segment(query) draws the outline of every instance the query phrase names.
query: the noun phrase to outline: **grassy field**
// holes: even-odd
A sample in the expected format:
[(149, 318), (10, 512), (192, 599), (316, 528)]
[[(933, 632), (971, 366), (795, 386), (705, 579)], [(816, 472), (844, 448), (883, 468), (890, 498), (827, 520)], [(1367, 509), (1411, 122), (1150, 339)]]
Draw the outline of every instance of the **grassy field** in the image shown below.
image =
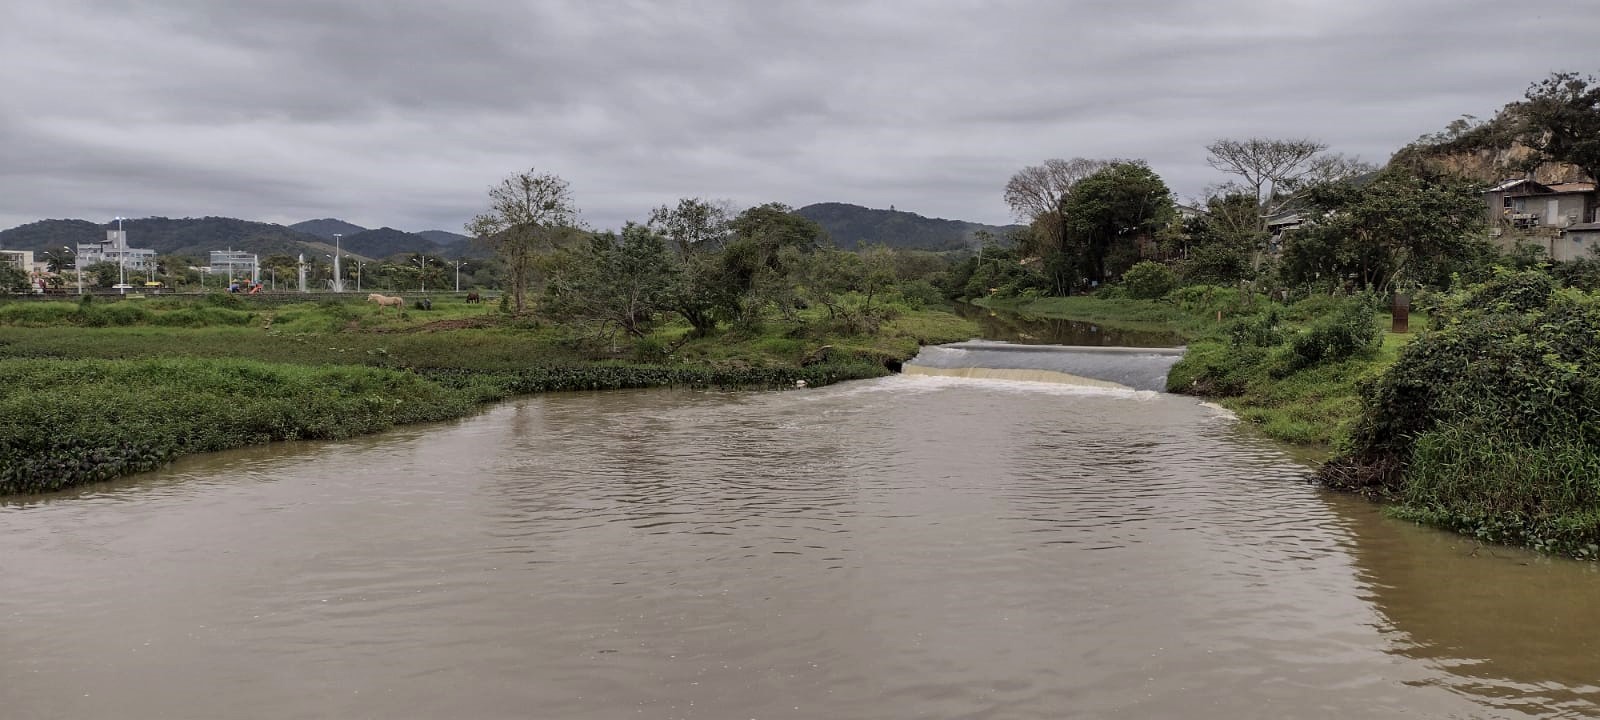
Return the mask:
[(943, 310), (904, 310), (870, 335), (840, 334), (818, 316), (692, 338), (686, 325), (665, 324), (647, 338), (636, 339), (504, 315), (493, 308), (438, 298), (433, 310), (397, 312), (353, 301), (330, 300), (256, 308), (245, 298), (218, 296), (202, 299), (74, 303), (29, 301), (0, 304), (0, 494), (49, 491), (153, 468), (179, 455), (284, 439), (335, 438), (383, 430), (394, 425), (458, 417), (485, 403), (528, 392), (665, 386), (793, 388), (799, 379), (813, 386), (888, 373), (885, 365), (913, 357), (920, 344), (966, 339), (976, 332), (974, 324)]

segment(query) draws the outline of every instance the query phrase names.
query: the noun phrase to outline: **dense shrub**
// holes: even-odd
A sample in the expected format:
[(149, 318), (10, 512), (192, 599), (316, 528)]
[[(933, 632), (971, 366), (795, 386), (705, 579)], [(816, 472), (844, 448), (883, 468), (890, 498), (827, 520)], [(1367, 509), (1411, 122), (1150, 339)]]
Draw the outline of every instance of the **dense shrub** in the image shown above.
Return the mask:
[(1169, 293), (1168, 297), (1177, 307), (1185, 312), (1201, 316), (1211, 316), (1218, 312), (1231, 315), (1249, 310), (1247, 298), (1238, 288), (1212, 285), (1197, 285), (1180, 288)]
[(1159, 299), (1171, 292), (1177, 286), (1177, 278), (1171, 269), (1163, 264), (1147, 260), (1136, 263), (1123, 274), (1122, 283), (1130, 297), (1137, 299)]
[(233, 360), (172, 359), (129, 361), (0, 361), (0, 386), (31, 390), (0, 395), (0, 494), (49, 491), (153, 468), (178, 455), (288, 439), (327, 439), (373, 432), (396, 424), (456, 417), (470, 409), (470, 400), (409, 373), (349, 366), (302, 367)]
[(1316, 320), (1307, 328), (1290, 337), (1285, 355), (1287, 370), (1298, 370), (1329, 362), (1344, 360), (1371, 349), (1380, 335), (1371, 309), (1365, 302), (1351, 301), (1331, 316)]
[(77, 324), (81, 305), (63, 302), (18, 302), (0, 306), (0, 325), (28, 327), (44, 327), (73, 324)]
[(1274, 347), (1283, 341), (1285, 332), (1279, 310), (1274, 306), (1265, 312), (1232, 320), (1223, 330), (1232, 347)]
[(1468, 288), (1443, 303), (1453, 309), (1440, 328), (1418, 337), (1363, 395), (1363, 410), (1346, 453), (1323, 468), (1320, 475), (1328, 484), (1403, 501), (1413, 516), (1490, 539), (1507, 539), (1577, 554), (1600, 536), (1600, 396), (1600, 297), (1577, 290), (1554, 290), (1552, 281), (1538, 272), (1502, 272), (1485, 284)]
[(1457, 296), (1457, 302), (1446, 304), (1446, 310), (1457, 315), (1459, 319), (1485, 314), (1528, 313), (1544, 309), (1557, 287), (1555, 278), (1546, 273), (1535, 270), (1521, 271), (1511, 271), (1500, 269), (1486, 282), (1470, 287)]

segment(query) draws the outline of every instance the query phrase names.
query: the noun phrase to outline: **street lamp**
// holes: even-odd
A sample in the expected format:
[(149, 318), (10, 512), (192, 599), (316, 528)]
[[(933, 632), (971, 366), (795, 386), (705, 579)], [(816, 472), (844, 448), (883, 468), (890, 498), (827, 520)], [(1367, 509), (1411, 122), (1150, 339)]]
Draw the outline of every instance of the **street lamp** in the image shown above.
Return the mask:
[(417, 261), (419, 264), (419, 274), (420, 292), (426, 293), (425, 282), (426, 264), (425, 255), (419, 255)]
[[(73, 256), (74, 262), (74, 267), (77, 284), (77, 295), (83, 295), (82, 272), (82, 267), (81, 256), (74, 252)], [(67, 246), (63, 246), (63, 251), (72, 251)]]
[(457, 260), (455, 263), (455, 292), (460, 293), (460, 268), (467, 262), (463, 260)]
[(127, 243), (123, 231), (123, 217), (115, 217), (118, 227), (117, 233), (118, 237), (119, 279), (120, 291), (126, 293), (126, 277), (125, 272)]
[(353, 256), (349, 256), (353, 259), (357, 259), (357, 271), (356, 275), (357, 283), (357, 291), (359, 294), (362, 290), (362, 277), (363, 261)]

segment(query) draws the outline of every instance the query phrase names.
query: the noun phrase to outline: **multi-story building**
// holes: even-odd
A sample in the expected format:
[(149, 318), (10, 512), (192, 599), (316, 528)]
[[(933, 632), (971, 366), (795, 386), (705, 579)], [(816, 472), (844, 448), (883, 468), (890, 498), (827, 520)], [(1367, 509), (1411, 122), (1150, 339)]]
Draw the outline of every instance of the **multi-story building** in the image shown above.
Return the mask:
[(11, 266), (25, 273), (34, 274), (37, 270), (34, 258), (34, 252), (29, 250), (0, 250), (0, 265)]
[(125, 230), (109, 230), (107, 234), (107, 240), (99, 243), (81, 243), (77, 245), (75, 266), (80, 269), (99, 262), (112, 262), (128, 270), (148, 271), (155, 267), (156, 251), (152, 249), (134, 248), (128, 247)]

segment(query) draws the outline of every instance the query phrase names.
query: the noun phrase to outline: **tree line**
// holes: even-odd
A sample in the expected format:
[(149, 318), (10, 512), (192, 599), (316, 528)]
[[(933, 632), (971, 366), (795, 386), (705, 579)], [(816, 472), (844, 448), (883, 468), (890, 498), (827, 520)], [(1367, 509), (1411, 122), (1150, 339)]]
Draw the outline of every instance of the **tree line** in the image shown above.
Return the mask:
[(1015, 172), (1003, 189), (1006, 202), (1027, 227), (1010, 238), (988, 238), (984, 248), (957, 268), (949, 287), (957, 297), (1066, 295), (1096, 290), (1132, 275), (1140, 293), (1156, 293), (1181, 285), (1242, 283), (1260, 291), (1287, 294), (1352, 289), (1391, 290), (1446, 286), (1458, 275), (1482, 279), (1496, 263), (1527, 262), (1528, 258), (1506, 258), (1488, 241), (1482, 179), (1463, 176), (1433, 159), (1452, 152), (1517, 143), (1528, 150), (1524, 161), (1510, 169), (1528, 171), (1542, 162), (1564, 162), (1581, 169), (1593, 180), (1600, 171), (1600, 82), (1574, 73), (1558, 73), (1529, 87), (1523, 100), (1508, 105), (1492, 122), (1456, 122), (1444, 133), (1419, 139), (1382, 168), (1330, 151), (1326, 144), (1312, 139), (1224, 138), (1207, 145), (1207, 163), (1226, 179), (1207, 189), (1204, 199), (1181, 212), (1165, 183), (1143, 161), (1123, 159), (1051, 159)]
[(582, 226), (568, 182), (556, 175), (531, 169), (504, 179), (489, 191), (489, 208), (465, 226), (477, 241), (492, 249), (505, 268), (505, 310), (522, 314), (537, 305), (542, 315), (575, 326), (645, 338), (654, 324), (669, 313), (689, 324), (691, 336), (703, 336), (725, 326), (752, 330), (771, 318), (800, 323), (802, 310), (845, 332), (870, 332), (905, 308), (941, 299), (931, 281), (950, 265), (948, 258), (933, 252), (894, 250), (880, 246), (852, 253), (832, 246), (823, 228), (782, 203), (767, 203), (736, 212), (726, 204), (693, 197), (653, 209), (647, 218), (625, 223), (621, 230), (592, 231)]

